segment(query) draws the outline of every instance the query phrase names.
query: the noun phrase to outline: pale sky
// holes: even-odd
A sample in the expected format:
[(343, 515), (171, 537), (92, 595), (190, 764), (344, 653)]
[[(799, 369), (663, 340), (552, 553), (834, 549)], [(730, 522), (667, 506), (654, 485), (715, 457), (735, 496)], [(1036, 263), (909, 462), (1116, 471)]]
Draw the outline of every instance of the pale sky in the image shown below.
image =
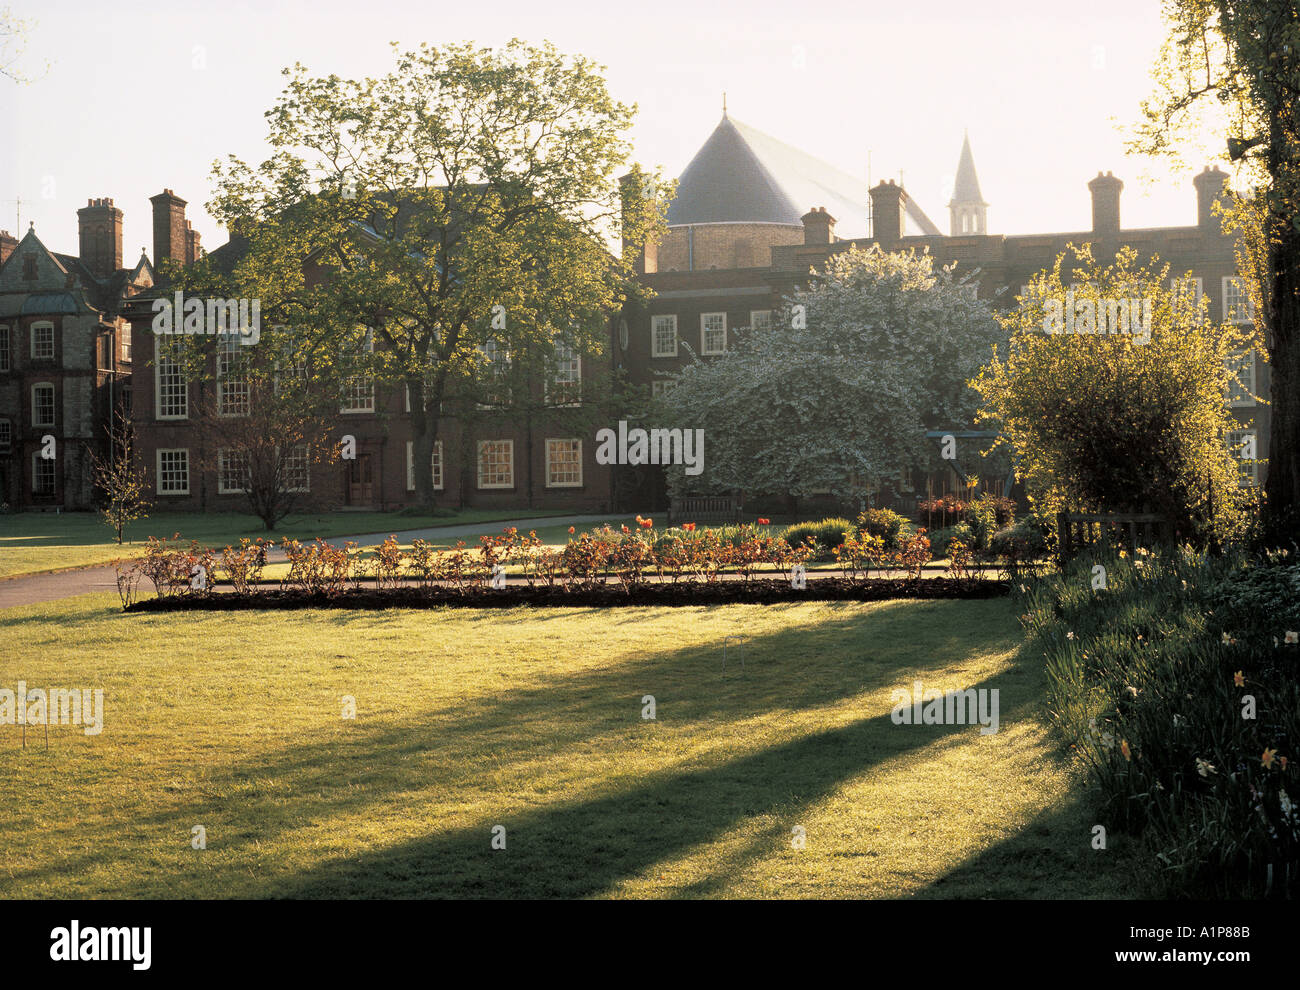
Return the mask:
[(1182, 225), (1196, 222), (1191, 175), (1126, 157), (1117, 124), (1131, 124), (1150, 89), (1150, 65), (1163, 36), (1158, 0), (1103, 0), (1067, 4), (1037, 0), (934, 1), (924, 4), (846, 0), (815, 2), (671, 0), (650, 4), (496, 0), (475, 4), (414, 0), (188, 3), (129, 0), (10, 0), (14, 14), (34, 21), (23, 67), (40, 78), (20, 87), (0, 77), (0, 227), (21, 236), (31, 221), (52, 250), (77, 253), (76, 209), (93, 197), (111, 197), (124, 213), (125, 263), (152, 246), (149, 196), (168, 186), (189, 202), (188, 213), (209, 251), (227, 240), (203, 206), (212, 197), (211, 164), (230, 153), (258, 163), (266, 154), (264, 115), (282, 88), (281, 68), (300, 61), (316, 74), (381, 75), (392, 66), (389, 42), (502, 44), (513, 36), (585, 55), (605, 65), (612, 95), (639, 108), (633, 136), (637, 160), (677, 176), (718, 123), (724, 90), (731, 116), (867, 180), (868, 151), (874, 182), (903, 175), (907, 190), (947, 233), (947, 190), (967, 128), (993, 233), (1080, 231), (1091, 226), (1087, 180), (1106, 169), (1125, 180), (1121, 214), (1125, 227)]

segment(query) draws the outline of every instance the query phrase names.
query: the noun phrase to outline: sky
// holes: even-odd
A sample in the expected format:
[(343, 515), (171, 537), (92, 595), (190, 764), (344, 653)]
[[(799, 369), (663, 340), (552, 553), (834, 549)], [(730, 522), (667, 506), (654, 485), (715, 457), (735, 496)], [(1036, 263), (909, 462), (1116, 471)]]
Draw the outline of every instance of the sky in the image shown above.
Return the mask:
[(203, 207), (212, 196), (211, 164), (230, 154), (259, 163), (267, 152), (264, 115), (283, 88), (282, 68), (300, 62), (315, 73), (358, 77), (385, 73), (394, 63), (390, 43), (549, 41), (603, 64), (613, 97), (639, 106), (632, 139), (636, 160), (678, 176), (721, 118), (724, 91), (731, 116), (866, 180), (899, 179), (924, 210), (947, 232), (947, 201), (964, 131), (969, 133), (992, 233), (1084, 231), (1091, 225), (1088, 179), (1108, 169), (1126, 181), (1121, 208), (1125, 228), (1194, 224), (1192, 172), (1172, 174), (1168, 165), (1125, 156), (1123, 127), (1134, 124), (1164, 32), (1157, 0), (1099, 0), (1086, 4), (1007, 0), (913, 4), (826, 0), (816, 4), (663, 0), (654, 4), (503, 1), (453, 5), (431, 0), (168, 2), (125, 0), (8, 0), (14, 14), (33, 22), (20, 68), (36, 78), (25, 86), (0, 78), (0, 227), (21, 236), (32, 220), (48, 248), (76, 253), (76, 210), (90, 198), (110, 197), (123, 212), (125, 262), (153, 252), (149, 197), (167, 187), (190, 202), (187, 213), (209, 251), (227, 238)]

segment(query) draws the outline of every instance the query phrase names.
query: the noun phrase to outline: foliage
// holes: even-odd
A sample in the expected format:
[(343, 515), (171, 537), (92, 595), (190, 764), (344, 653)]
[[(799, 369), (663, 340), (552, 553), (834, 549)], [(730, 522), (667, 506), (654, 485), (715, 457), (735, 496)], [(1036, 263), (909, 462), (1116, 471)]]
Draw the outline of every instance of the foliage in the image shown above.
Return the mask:
[(782, 537), (792, 547), (814, 546), (813, 559), (830, 559), (835, 548), (842, 544), (848, 534), (854, 532), (854, 524), (847, 519), (839, 517), (825, 518), (819, 522), (805, 522), (792, 525), (783, 532)]
[[(1052, 269), (1036, 275), (1024, 305), (999, 317), (1013, 334), (1005, 355), (996, 357), (972, 383), (984, 400), (980, 418), (995, 423), (1015, 452), (1017, 471), (1037, 512), (1050, 516), (1059, 511), (1156, 511), (1169, 517), (1181, 533), (1224, 539), (1242, 532), (1246, 521), (1239, 492), (1237, 468), (1224, 436), (1235, 424), (1224, 401), (1230, 378), (1228, 354), (1246, 346), (1238, 327), (1209, 323), (1203, 298), (1198, 309), (1174, 298), (1167, 266), (1139, 267), (1135, 251), (1121, 248), (1111, 266), (1094, 263), (1088, 244), (1059, 255)], [(1044, 333), (1049, 305), (1066, 300), (1066, 285), (1076, 283), (1073, 298), (1106, 308), (1101, 299), (1151, 299), (1150, 340), (1144, 344), (1137, 334)]]
[(911, 534), (912, 526), (906, 518), (894, 511), (886, 508), (868, 508), (859, 515), (857, 522), (859, 530), (881, 539), (883, 548), (890, 551), (897, 551)]
[[(496, 50), (461, 43), (396, 52), (392, 71), (373, 80), (311, 75), (301, 64), (283, 71), (289, 81), (267, 118), (272, 156), (256, 168), (233, 157), (215, 169), (219, 189), (210, 209), (248, 248), (226, 282), (261, 300), (294, 348), (313, 345), (313, 373), (340, 388), (360, 374), (409, 390), (417, 499), (423, 506), (433, 503), (431, 462), (443, 401), (454, 395), (498, 393), (509, 384), (495, 377), (513, 359), (553, 363), (561, 346), (598, 356), (605, 340), (605, 315), (638, 291), (630, 258), (607, 249), (621, 237), (634, 244), (659, 230), (673, 187), (634, 167), (621, 187), (614, 177), (631, 153), (626, 135), (635, 110), (611, 98), (594, 62), (515, 40)], [(369, 328), (374, 351), (358, 348), (357, 327)]]
[(803, 496), (825, 491), (847, 498), (892, 481), (906, 465), (923, 470), (939, 466), (938, 451), (924, 437), (926, 429), (972, 424), (976, 401), (966, 382), (989, 357), (991, 346), (1004, 336), (985, 301), (971, 299), (949, 268), (937, 268), (929, 255), (852, 249), (831, 256), (823, 273), (813, 273), (809, 290), (796, 290), (771, 328), (738, 332), (725, 354), (687, 365), (673, 381), (656, 414), (672, 425), (709, 424), (709, 448), (702, 476), (690, 477), (680, 465), (667, 471), (672, 492), (738, 490)]
[[(1140, 834), (1156, 867), (1148, 879), (1160, 894), (1199, 897), (1263, 896), (1270, 883), (1280, 895), (1300, 864), (1300, 828), (1291, 799), (1300, 789), (1292, 748), (1300, 735), (1300, 682), (1293, 676), (1300, 648), (1300, 627), (1294, 598), (1284, 598), (1300, 581), (1295, 568), (1237, 558), (1215, 559), (1185, 548), (1160, 556), (1144, 552), (1079, 557), (1062, 572), (1024, 586), (1024, 621), (1032, 636), (1028, 648), (1047, 657), (1050, 705), (1058, 731), (1089, 768), (1102, 790), (1102, 825)], [(1106, 587), (1093, 590), (1094, 566), (1105, 567)], [(1279, 614), (1259, 610), (1280, 600), (1288, 609)], [(1254, 699), (1255, 717), (1248, 717), (1247, 695)]]

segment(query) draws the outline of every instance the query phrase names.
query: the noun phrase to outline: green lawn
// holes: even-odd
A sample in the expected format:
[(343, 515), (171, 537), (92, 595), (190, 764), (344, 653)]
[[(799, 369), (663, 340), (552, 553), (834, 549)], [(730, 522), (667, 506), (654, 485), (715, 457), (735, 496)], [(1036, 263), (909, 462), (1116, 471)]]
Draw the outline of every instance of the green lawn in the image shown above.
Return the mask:
[(194, 539), (205, 545), (223, 546), (236, 543), (240, 537), (313, 539), (318, 536), (328, 538), (344, 535), (484, 523), (486, 533), (490, 522), (528, 516), (572, 514), (555, 511), (469, 509), (435, 516), (399, 513), (349, 512), (288, 516), (274, 533), (267, 533), (262, 522), (252, 515), (228, 513), (158, 513), (130, 525), (126, 544), (119, 546), (109, 528), (96, 513), (28, 513), (0, 515), (0, 578), (107, 563), (120, 556), (134, 556), (149, 536), (168, 537), (178, 532), (187, 540)]
[[(105, 729), (95, 737), (69, 725), (51, 728), (49, 751), (31, 728), (23, 751), (16, 726), (1, 726), (0, 890), (8, 897), (1065, 897), (1128, 897), (1122, 840), (1112, 836), (1107, 853), (1090, 850), (1092, 818), (1077, 799), (1080, 784), (1062, 764), (1043, 718), (1041, 658), (1023, 658), (1013, 604), (1006, 600), (624, 609), (319, 611), (230, 616), (217, 614), (123, 615), (113, 594), (0, 611), (0, 685), (105, 689)], [(999, 688), (1001, 732), (983, 737), (975, 727), (894, 725), (890, 692), (917, 679), (937, 688)], [(744, 676), (731, 640), (725, 680), (720, 671), (727, 636), (744, 638)], [(642, 696), (655, 696), (657, 720), (642, 719)], [(506, 828), (506, 850), (489, 848), (495, 825)], [(195, 825), (206, 828), (207, 849), (190, 848)], [(356, 699), (357, 718), (340, 717), (345, 694)], [(806, 849), (790, 845), (796, 825), (806, 832)]]

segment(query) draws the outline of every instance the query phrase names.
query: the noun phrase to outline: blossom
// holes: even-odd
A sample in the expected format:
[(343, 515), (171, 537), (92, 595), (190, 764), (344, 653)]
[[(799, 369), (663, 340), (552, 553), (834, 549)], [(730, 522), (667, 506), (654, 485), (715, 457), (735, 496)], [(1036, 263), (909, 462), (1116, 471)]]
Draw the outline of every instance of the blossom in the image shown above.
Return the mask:
[(1277, 751), (1266, 747), (1262, 755), (1261, 760), (1262, 765), (1266, 768), (1271, 768), (1273, 762)]
[(639, 525), (643, 528), (650, 529), (653, 525), (653, 519), (651, 518), (642, 519), (638, 516), (638, 521)]
[(1126, 685), (1125, 690), (1134, 698), (1136, 698), (1138, 694), (1138, 689), (1131, 685)]
[(575, 528), (574, 526), (570, 526), (568, 530), (569, 534), (574, 534), (575, 532)]
[(766, 518), (758, 518), (757, 522), (760, 525), (770, 525), (770, 519)]
[(1067, 631), (1067, 640), (1074, 640), (1075, 636), (1073, 631)]
[(623, 534), (629, 534), (630, 530), (624, 523), (621, 527)]
[(681, 526), (683, 530), (689, 532), (694, 532), (696, 528), (696, 524), (693, 522), (689, 523), (685, 523)]
[(1131, 751), (1127, 740), (1121, 740), (1120, 749), (1126, 761), (1131, 761)]
[(1293, 803), (1284, 789), (1279, 789), (1279, 803), (1283, 814), (1288, 820), (1292, 816)]
[(1221, 634), (1221, 642), (1224, 644), (1230, 645), (1235, 643), (1235, 639), (1229, 636), (1229, 635), (1226, 631)]
[(1233, 674), (1234, 684), (1237, 687), (1244, 687), (1245, 681), (1243, 671), (1239, 670)]
[(1293, 645), (1300, 643), (1300, 632), (1296, 631), (1286, 631), (1285, 634), (1284, 641), (1286, 644)]
[(1206, 778), (1211, 774), (1217, 773), (1217, 769), (1213, 764), (1206, 760), (1198, 757), (1196, 760), (1197, 772), (1201, 777)]

